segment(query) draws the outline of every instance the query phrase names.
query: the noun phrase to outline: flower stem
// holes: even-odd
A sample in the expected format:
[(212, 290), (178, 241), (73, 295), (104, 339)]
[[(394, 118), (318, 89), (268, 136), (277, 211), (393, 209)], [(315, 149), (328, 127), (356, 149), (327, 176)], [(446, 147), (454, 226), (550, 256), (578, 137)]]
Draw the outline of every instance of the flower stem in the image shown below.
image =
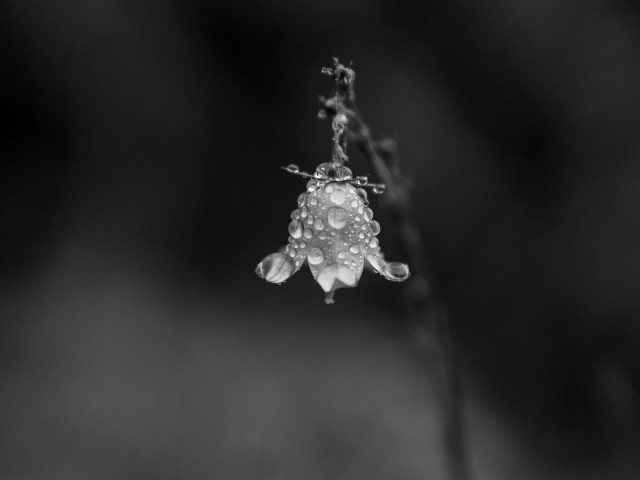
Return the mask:
[(357, 146), (387, 189), (382, 206), (388, 211), (401, 247), (413, 271), (412, 277), (407, 282), (406, 303), (412, 319), (410, 327), (419, 351), (429, 357), (435, 355), (439, 366), (438, 375), (441, 405), (443, 412), (443, 435), (450, 480), (470, 480), (471, 475), (468, 467), (463, 413), (462, 384), (457, 351), (453, 338), (446, 308), (436, 284), (434, 273), (427, 255), (419, 229), (412, 213), (408, 181), (401, 171), (397, 143), (392, 139), (374, 140), (370, 129), (360, 114), (355, 101), (355, 71), (341, 64), (334, 57), (334, 67), (323, 69), (323, 73), (331, 75), (335, 81), (337, 91), (335, 97), (330, 99), (321, 99), (324, 115), (334, 119), (343, 114), (346, 118), (346, 134)]

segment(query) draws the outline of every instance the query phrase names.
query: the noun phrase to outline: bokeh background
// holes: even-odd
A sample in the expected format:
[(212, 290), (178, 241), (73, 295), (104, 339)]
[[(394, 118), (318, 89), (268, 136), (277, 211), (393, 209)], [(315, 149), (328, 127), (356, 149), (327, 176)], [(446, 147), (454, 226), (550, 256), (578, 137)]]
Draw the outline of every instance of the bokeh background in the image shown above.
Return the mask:
[[(229, 1), (5, 0), (0, 6), (0, 111), (4, 120), (0, 138), (0, 478), (11, 479), (445, 479), (440, 433), (441, 418), (430, 364), (416, 350), (406, 329), (402, 287), (365, 272), (358, 289), (338, 291), (334, 306), (325, 306), (321, 290), (305, 268), (283, 286), (269, 285), (254, 274), (256, 262), (286, 242), (289, 215), (305, 183), (278, 168), (292, 162), (309, 171), (330, 157), (330, 126), (316, 118), (318, 94), (331, 95), (331, 82), (319, 72), (334, 56), (355, 62), (359, 107), (377, 134), (397, 137), (405, 170), (414, 179), (413, 206), (448, 307), (462, 358), (471, 463), (476, 479), (640, 479), (640, 250), (640, 4), (628, 0), (338, 1)], [(380, 206), (373, 202), (387, 258), (402, 261), (396, 238)], [(351, 150), (351, 168), (359, 174), (372, 173), (359, 153)]]

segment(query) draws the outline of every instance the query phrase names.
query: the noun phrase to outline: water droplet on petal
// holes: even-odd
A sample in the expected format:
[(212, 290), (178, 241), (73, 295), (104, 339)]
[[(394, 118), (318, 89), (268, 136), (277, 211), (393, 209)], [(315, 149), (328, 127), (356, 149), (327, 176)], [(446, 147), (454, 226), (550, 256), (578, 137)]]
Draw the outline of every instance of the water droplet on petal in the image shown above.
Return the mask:
[(364, 217), (365, 221), (369, 222), (370, 221), (373, 219), (373, 212), (370, 208), (366, 208), (364, 212)]
[(367, 199), (368, 194), (367, 194), (366, 190), (362, 189), (363, 188), (358, 188), (356, 191), (357, 194), (363, 199)]
[(356, 208), (357, 207), (359, 203), (357, 199), (353, 199), (350, 203), (350, 205), (354, 208)]
[(361, 220), (361, 218), (358, 214), (356, 217), (355, 215), (355, 220), (356, 222), (360, 222)]
[(313, 235), (313, 231), (310, 229), (304, 229), (303, 234), (304, 238), (309, 239), (311, 239)]
[(360, 186), (362, 186), (367, 185), (368, 181), (368, 177), (364, 176), (359, 176), (357, 177), (356, 178), (356, 184)]
[(385, 276), (388, 280), (397, 281), (403, 281), (407, 279), (410, 275), (409, 269), (407, 265), (399, 262), (389, 262), (385, 264)]
[(314, 223), (314, 219), (312, 215), (309, 215), (306, 220), (307, 224), (312, 225)]
[(295, 257), (297, 255), (297, 251), (296, 250), (292, 248), (289, 252), (289, 256), (291, 257)]
[(295, 265), (284, 253), (273, 253), (264, 258), (258, 265), (255, 270), (257, 275), (269, 282), (274, 283), (281, 283), (287, 280), (295, 271)]
[(334, 168), (334, 177), (340, 180), (348, 180), (352, 178), (352, 171), (347, 167), (340, 165), (339, 165)]
[(349, 249), (352, 253), (357, 254), (360, 252), (360, 246), (357, 244), (352, 244), (349, 248)]
[(294, 238), (300, 238), (302, 234), (303, 228), (302, 223), (297, 220), (293, 220), (289, 225), (288, 230), (290, 235)]
[(301, 218), (306, 218), (308, 214), (308, 210), (307, 207), (302, 207), (300, 211), (300, 214)]
[(323, 262), (325, 257), (323, 252), (320, 248), (316, 247), (311, 247), (308, 252), (307, 255), (307, 259), (310, 265), (315, 265), (319, 264)]
[(329, 224), (336, 229), (340, 229), (346, 226), (348, 217), (347, 212), (343, 208), (339, 207), (330, 207), (327, 212), (327, 219)]
[(373, 193), (378, 194), (382, 194), (385, 192), (386, 188), (386, 186), (382, 184), (381, 184), (372, 188)]
[(294, 220), (299, 219), (300, 217), (300, 211), (299, 209), (295, 209), (291, 214), (291, 218)]
[(369, 243), (370, 248), (374, 249), (378, 247), (379, 246), (379, 242), (377, 238), (378, 237), (372, 237)]
[(321, 232), (319, 235), (319, 239), (321, 240), (325, 240), (327, 238), (327, 234), (325, 232)]
[(303, 193), (301, 193), (298, 198), (297, 201), (297, 202), (299, 206), (303, 206), (306, 200), (306, 195)]
[(328, 184), (325, 188), (325, 192), (330, 194), (331, 193), (334, 191), (334, 186), (332, 184)]
[(365, 234), (364, 232), (359, 232), (361, 233), (357, 236), (361, 239), (364, 239), (366, 235)]
[(299, 168), (297, 165), (293, 164), (290, 164), (286, 167), (285, 168), (288, 172), (295, 173), (299, 172)]
[(317, 197), (313, 196), (311, 196), (308, 201), (308, 204), (312, 206), (313, 206), (317, 205), (318, 201)]
[(371, 233), (372, 231), (373, 235), (378, 235), (380, 232), (380, 223), (374, 220), (370, 222), (371, 229)]
[(340, 251), (337, 255), (338, 258), (340, 259), (344, 259), (346, 255), (347, 254), (343, 251)]
[(330, 195), (330, 199), (334, 204), (339, 205), (343, 204), (345, 202), (346, 196), (345, 192), (340, 189), (335, 189)]
[(359, 214), (363, 214), (364, 212), (364, 205), (360, 204), (361, 205), (358, 205), (357, 211)]
[(322, 230), (324, 227), (324, 223), (322, 219), (320, 218), (316, 218), (314, 222), (314, 228), (318, 230)]
[(300, 241), (298, 246), (302, 249), (306, 248), (306, 243), (304, 241)]

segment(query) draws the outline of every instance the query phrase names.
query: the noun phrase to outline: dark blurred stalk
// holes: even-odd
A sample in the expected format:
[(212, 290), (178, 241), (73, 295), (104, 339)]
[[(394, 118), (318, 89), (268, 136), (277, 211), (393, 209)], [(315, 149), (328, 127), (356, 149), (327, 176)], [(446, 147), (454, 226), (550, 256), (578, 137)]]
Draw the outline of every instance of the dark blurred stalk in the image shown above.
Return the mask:
[(354, 88), (355, 72), (336, 60), (333, 69), (323, 69), (323, 73), (329, 73), (336, 83), (336, 96), (329, 99), (321, 98), (323, 113), (330, 117), (339, 112), (346, 114), (348, 120), (347, 129), (348, 138), (360, 149), (382, 183), (387, 186), (381, 204), (389, 214), (400, 245), (412, 271), (412, 276), (406, 284), (406, 303), (412, 319), (411, 330), (420, 352), (428, 358), (435, 357), (439, 366), (438, 375), (441, 405), (444, 416), (443, 424), (444, 444), (448, 462), (449, 473), (452, 480), (467, 480), (471, 479), (467, 458), (463, 414), (462, 387), (459, 361), (449, 322), (447, 310), (437, 288), (434, 276), (419, 229), (412, 213), (408, 180), (401, 171), (397, 142), (392, 139), (374, 140), (370, 129), (363, 119), (356, 105)]

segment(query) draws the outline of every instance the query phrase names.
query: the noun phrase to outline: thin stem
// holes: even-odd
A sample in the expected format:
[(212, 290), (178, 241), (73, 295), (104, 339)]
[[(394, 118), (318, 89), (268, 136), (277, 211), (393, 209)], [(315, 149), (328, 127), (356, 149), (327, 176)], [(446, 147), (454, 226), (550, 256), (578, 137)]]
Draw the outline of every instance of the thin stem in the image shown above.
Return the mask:
[(386, 194), (381, 203), (390, 215), (394, 230), (398, 235), (399, 243), (413, 271), (412, 277), (408, 280), (406, 300), (413, 321), (411, 327), (421, 353), (431, 355), (435, 352), (440, 364), (439, 376), (442, 408), (444, 413), (443, 432), (451, 480), (467, 480), (471, 478), (468, 466), (464, 431), (461, 377), (457, 352), (454, 343), (447, 311), (435, 281), (434, 272), (426, 252), (420, 231), (412, 213), (408, 182), (401, 171), (397, 143), (393, 139), (374, 140), (370, 129), (361, 116), (356, 104), (354, 87), (355, 73), (335, 60), (334, 69), (323, 69), (323, 73), (330, 73), (336, 82), (338, 92), (335, 99), (321, 100), (323, 110), (328, 117), (344, 114), (347, 120), (347, 135), (360, 149), (386, 188)]

